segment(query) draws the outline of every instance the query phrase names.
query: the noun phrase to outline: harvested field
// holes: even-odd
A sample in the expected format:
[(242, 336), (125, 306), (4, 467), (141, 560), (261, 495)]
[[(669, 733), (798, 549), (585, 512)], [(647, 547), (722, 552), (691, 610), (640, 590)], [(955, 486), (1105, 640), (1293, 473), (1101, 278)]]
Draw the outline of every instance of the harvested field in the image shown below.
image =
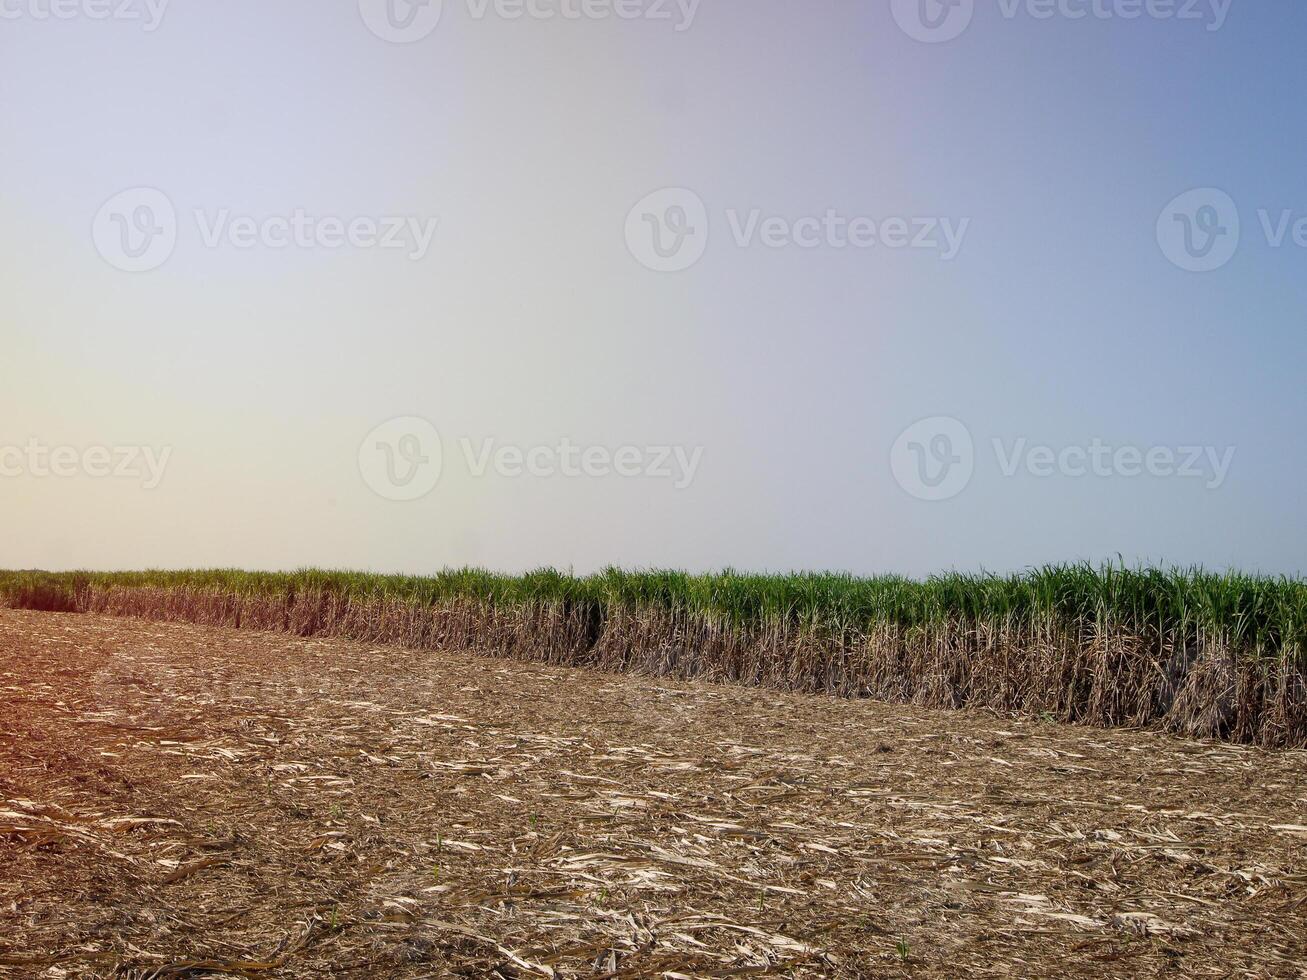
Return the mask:
[(0, 975), (13, 976), (695, 976), (1302, 976), (1307, 939), (1307, 753), (1007, 718), (993, 713), (934, 710), (295, 636), (81, 615), (0, 610)]

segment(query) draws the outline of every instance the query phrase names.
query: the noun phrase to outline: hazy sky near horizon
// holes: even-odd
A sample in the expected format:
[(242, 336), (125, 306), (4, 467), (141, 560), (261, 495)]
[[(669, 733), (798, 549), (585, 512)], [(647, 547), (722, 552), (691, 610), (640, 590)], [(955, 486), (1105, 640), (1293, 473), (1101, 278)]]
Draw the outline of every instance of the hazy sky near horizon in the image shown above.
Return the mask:
[(1122, 558), (1292, 573), (1307, 571), (1307, 129), (1302, 99), (1307, 5), (1263, 0), (699, 0), (223, 0), (0, 0), (0, 567), (341, 567), (417, 573), (465, 563), (495, 568), (645, 566), (910, 573)]

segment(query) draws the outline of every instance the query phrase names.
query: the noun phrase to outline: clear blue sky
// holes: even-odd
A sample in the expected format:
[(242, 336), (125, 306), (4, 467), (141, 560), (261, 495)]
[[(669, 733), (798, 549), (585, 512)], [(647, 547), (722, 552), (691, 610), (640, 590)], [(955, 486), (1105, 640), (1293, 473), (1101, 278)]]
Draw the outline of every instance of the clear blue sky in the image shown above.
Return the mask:
[[(8, 0), (0, 24), (0, 332), (0, 565), (12, 567), (329, 566), (422, 572), (448, 565), (829, 568), (860, 572), (1014, 568), (1058, 560), (1144, 560), (1299, 573), (1307, 566), (1307, 385), (1307, 223), (1307, 114), (1302, 107), (1307, 7), (1281, 0), (1135, 0), (842, 2), (591, 0), (611, 17), (569, 17), (581, 0), (537, 0), (521, 18), (479, 0), (444, 0), (442, 12), (366, 0), (137, 4), (142, 20), (95, 19), (86, 0), (65, 20), (44, 18), (48, 0)], [(162, 472), (101, 476), (90, 447), (168, 451)], [(123, 245), (169, 223), (176, 240), (133, 273)], [(395, 219), (396, 250), (330, 227)], [(61, 477), (28, 453), (33, 444), (77, 450)], [(175, 216), (142, 213), (138, 187), (163, 193)], [(850, 244), (850, 221), (876, 244)]]

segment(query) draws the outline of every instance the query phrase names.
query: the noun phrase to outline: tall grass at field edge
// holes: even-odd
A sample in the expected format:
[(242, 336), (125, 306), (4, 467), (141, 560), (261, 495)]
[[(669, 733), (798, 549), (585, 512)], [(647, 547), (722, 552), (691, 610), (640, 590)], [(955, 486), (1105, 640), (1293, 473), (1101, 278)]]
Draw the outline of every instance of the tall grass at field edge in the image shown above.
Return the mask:
[(467, 649), (567, 663), (954, 707), (972, 705), (1101, 724), (1159, 724), (1179, 731), (1275, 745), (1307, 743), (1307, 582), (1296, 579), (1178, 569), (1050, 566), (1013, 575), (945, 574), (922, 580), (830, 574), (751, 575), (730, 571), (707, 575), (611, 569), (586, 577), (546, 569), (515, 577), (468, 568), (419, 577), (313, 570), (277, 574), (223, 570), (98, 573), (0, 572), (0, 604), (49, 611), (98, 612), (404, 643), (421, 649)]

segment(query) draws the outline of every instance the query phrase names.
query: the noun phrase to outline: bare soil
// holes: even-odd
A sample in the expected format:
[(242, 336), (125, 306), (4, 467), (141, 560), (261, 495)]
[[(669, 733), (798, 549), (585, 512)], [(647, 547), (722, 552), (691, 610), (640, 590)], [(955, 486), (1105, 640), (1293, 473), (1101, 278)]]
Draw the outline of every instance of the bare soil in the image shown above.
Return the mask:
[(0, 611), (0, 975), (29, 977), (614, 976), (1303, 976), (1307, 945), (1307, 753), (906, 707), (231, 630), (90, 616)]

